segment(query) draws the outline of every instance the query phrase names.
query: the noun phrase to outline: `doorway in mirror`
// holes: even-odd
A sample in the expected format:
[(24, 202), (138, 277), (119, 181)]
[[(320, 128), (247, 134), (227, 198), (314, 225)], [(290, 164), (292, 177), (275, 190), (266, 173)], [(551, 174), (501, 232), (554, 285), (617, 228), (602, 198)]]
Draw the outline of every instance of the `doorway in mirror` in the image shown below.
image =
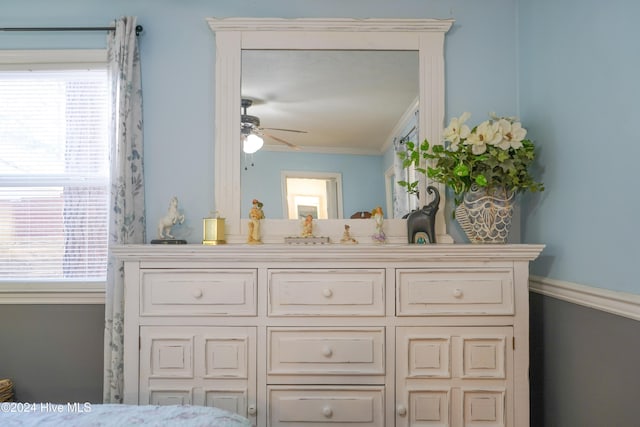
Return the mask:
[(283, 199), (286, 205), (284, 209), (288, 219), (300, 219), (310, 215), (315, 219), (337, 219), (342, 218), (342, 186), (340, 173), (315, 173), (305, 172), (283, 171), (282, 176)]

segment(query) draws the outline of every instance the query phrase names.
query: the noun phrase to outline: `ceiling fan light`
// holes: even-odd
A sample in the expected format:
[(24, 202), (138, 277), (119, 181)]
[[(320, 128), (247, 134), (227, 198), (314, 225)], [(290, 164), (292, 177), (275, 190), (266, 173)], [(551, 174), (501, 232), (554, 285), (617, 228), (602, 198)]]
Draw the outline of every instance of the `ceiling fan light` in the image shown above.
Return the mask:
[(251, 133), (245, 137), (243, 141), (243, 151), (248, 154), (254, 153), (258, 151), (263, 146), (264, 142), (262, 138), (255, 134)]

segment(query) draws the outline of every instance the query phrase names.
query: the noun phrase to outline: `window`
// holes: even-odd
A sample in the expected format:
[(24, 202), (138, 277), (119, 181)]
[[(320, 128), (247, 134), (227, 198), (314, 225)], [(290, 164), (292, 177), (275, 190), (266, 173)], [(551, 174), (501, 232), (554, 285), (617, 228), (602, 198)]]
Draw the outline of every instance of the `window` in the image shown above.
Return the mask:
[(105, 281), (108, 238), (109, 172), (108, 149), (110, 110), (105, 51), (0, 51), (0, 281), (44, 281)]

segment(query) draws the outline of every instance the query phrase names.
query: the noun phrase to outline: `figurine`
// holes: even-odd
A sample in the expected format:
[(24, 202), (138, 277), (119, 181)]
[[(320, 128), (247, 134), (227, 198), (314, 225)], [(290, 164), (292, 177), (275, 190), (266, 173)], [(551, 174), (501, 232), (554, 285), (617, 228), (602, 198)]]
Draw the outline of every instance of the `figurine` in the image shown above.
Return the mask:
[(253, 199), (252, 203), (252, 207), (249, 214), (250, 221), (249, 224), (249, 233), (247, 243), (252, 244), (261, 244), (261, 233), (260, 228), (261, 222), (259, 221), (265, 218), (264, 213), (262, 209), (263, 205), (259, 200)]
[(372, 235), (373, 241), (377, 243), (383, 243), (387, 240), (383, 229), (383, 225), (384, 215), (381, 207), (377, 206), (372, 212), (372, 218), (374, 219), (376, 228), (376, 233)]
[(439, 192), (436, 187), (428, 186), (427, 189), (428, 193), (434, 195), (434, 199), (429, 204), (406, 215), (407, 221), (408, 239), (408, 243), (427, 244), (432, 243), (436, 243), (435, 224), (435, 218), (439, 207), (440, 199)]
[(343, 236), (340, 243), (345, 244), (358, 244), (357, 240), (353, 238), (350, 234), (350, 226), (346, 224), (345, 223)]
[(176, 196), (171, 198), (166, 216), (160, 219), (158, 225), (158, 239), (162, 240), (171, 239), (176, 239), (171, 233), (171, 229), (176, 223), (182, 224), (185, 218), (184, 215), (179, 213), (178, 206), (178, 200)]
[(303, 227), (301, 237), (313, 237), (313, 216), (309, 214), (309, 215), (306, 216), (302, 226)]

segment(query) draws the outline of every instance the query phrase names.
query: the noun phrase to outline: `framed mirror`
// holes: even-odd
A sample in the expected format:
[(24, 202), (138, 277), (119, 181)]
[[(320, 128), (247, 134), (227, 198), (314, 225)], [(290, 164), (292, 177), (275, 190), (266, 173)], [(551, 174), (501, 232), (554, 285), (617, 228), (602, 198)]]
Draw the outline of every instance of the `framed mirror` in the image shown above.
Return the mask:
[[(242, 173), (247, 165), (241, 142), (241, 131), (243, 52), (255, 52), (259, 55), (274, 51), (327, 51), (360, 53), (370, 51), (403, 52), (415, 52), (417, 56), (418, 85), (417, 102), (418, 140), (440, 141), (444, 118), (444, 36), (452, 24), (453, 20), (411, 19), (333, 19), (207, 18), (208, 22), (216, 37), (215, 114), (215, 193), (216, 209), (226, 218), (227, 242), (242, 243), (246, 241), (248, 206), (242, 206)], [(376, 231), (373, 222), (356, 219), (318, 219), (316, 223), (315, 234), (328, 237), (338, 242), (345, 224), (349, 224), (353, 233), (363, 243), (368, 243), (366, 236)], [(270, 218), (268, 214), (263, 224), (263, 243), (283, 243), (286, 236), (300, 235), (301, 226), (298, 220)], [(389, 243), (406, 243), (406, 222), (401, 219), (386, 219), (384, 229)], [(451, 242), (444, 219), (444, 189), (441, 188), (441, 207), (438, 213), (436, 233), (438, 242)], [(379, 170), (381, 202), (389, 198), (385, 193), (385, 182), (389, 182), (388, 171)], [(266, 100), (256, 96), (256, 108)], [(253, 193), (250, 197), (260, 199), (260, 195)], [(420, 200), (419, 204), (424, 204), (427, 200)], [(427, 183), (421, 183), (424, 189)]]

